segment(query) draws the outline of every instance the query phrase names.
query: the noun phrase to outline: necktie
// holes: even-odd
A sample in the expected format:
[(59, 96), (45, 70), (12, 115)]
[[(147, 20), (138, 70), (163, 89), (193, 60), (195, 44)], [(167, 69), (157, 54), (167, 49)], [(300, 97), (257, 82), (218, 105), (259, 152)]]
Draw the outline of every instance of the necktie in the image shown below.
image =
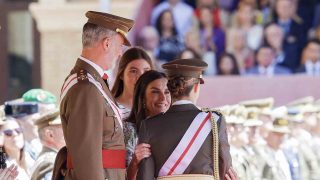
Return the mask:
[(102, 78), (109, 89), (108, 80), (108, 76), (105, 72), (103, 76), (102, 77)]
[(102, 78), (104, 79), (102, 80), (108, 80), (108, 76), (105, 72)]

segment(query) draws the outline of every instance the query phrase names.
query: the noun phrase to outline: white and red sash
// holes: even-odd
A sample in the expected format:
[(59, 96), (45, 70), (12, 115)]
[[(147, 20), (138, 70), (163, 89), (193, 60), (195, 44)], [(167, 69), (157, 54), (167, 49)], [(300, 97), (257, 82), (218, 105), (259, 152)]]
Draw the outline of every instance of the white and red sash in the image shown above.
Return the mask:
[(183, 174), (185, 170), (189, 165), (199, 150), (212, 129), (211, 126), (211, 115), (214, 116), (215, 121), (219, 119), (218, 115), (204, 112), (200, 112), (195, 118), (182, 138), (177, 146), (162, 167), (159, 172), (159, 176), (165, 176)]
[[(88, 73), (87, 74), (88, 80), (94, 85), (95, 85), (104, 98), (106, 100), (113, 110), (119, 123), (120, 123), (121, 127), (123, 127), (121, 117), (120, 111), (116, 104), (112, 101), (104, 91), (101, 84), (97, 81)], [(79, 82), (78, 81), (77, 74), (73, 74), (69, 76), (69, 77), (65, 82), (61, 90), (60, 100), (62, 101), (63, 99), (67, 93), (71, 88), (74, 85)]]

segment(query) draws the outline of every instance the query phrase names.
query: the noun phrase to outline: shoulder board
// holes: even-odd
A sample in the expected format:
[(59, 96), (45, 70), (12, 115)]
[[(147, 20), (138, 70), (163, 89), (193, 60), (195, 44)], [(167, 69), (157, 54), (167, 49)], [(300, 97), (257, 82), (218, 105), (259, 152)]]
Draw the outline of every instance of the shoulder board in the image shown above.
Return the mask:
[(213, 112), (220, 116), (223, 116), (223, 112), (222, 114), (221, 110), (213, 108), (201, 108), (201, 111), (204, 112)]
[(86, 74), (88, 74), (86, 70), (83, 69), (79, 70), (77, 73), (76, 71), (77, 75), (77, 78), (79, 82), (84, 81), (88, 81), (88, 75)]

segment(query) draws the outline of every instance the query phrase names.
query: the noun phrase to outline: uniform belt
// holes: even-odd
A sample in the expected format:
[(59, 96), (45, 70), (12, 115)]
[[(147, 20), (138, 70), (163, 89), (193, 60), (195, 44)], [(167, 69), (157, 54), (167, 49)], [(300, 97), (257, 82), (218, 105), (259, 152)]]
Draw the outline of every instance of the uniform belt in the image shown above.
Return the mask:
[[(113, 150), (103, 149), (102, 152), (102, 158), (103, 168), (106, 169), (124, 169), (126, 168), (125, 164), (126, 154), (126, 150)], [(67, 158), (67, 168), (69, 169), (73, 169), (73, 165), (70, 153), (68, 153)]]

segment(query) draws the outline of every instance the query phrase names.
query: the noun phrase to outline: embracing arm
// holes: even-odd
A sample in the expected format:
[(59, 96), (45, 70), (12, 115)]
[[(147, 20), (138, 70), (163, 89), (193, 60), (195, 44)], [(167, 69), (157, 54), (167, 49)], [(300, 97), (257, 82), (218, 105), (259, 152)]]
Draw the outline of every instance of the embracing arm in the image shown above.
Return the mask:
[[(155, 168), (154, 160), (152, 156), (148, 156), (150, 157), (144, 159), (139, 163), (139, 167), (137, 175), (137, 180), (154, 180)], [(139, 133), (139, 143), (149, 143), (149, 136), (146, 124), (146, 121), (142, 121)]]

